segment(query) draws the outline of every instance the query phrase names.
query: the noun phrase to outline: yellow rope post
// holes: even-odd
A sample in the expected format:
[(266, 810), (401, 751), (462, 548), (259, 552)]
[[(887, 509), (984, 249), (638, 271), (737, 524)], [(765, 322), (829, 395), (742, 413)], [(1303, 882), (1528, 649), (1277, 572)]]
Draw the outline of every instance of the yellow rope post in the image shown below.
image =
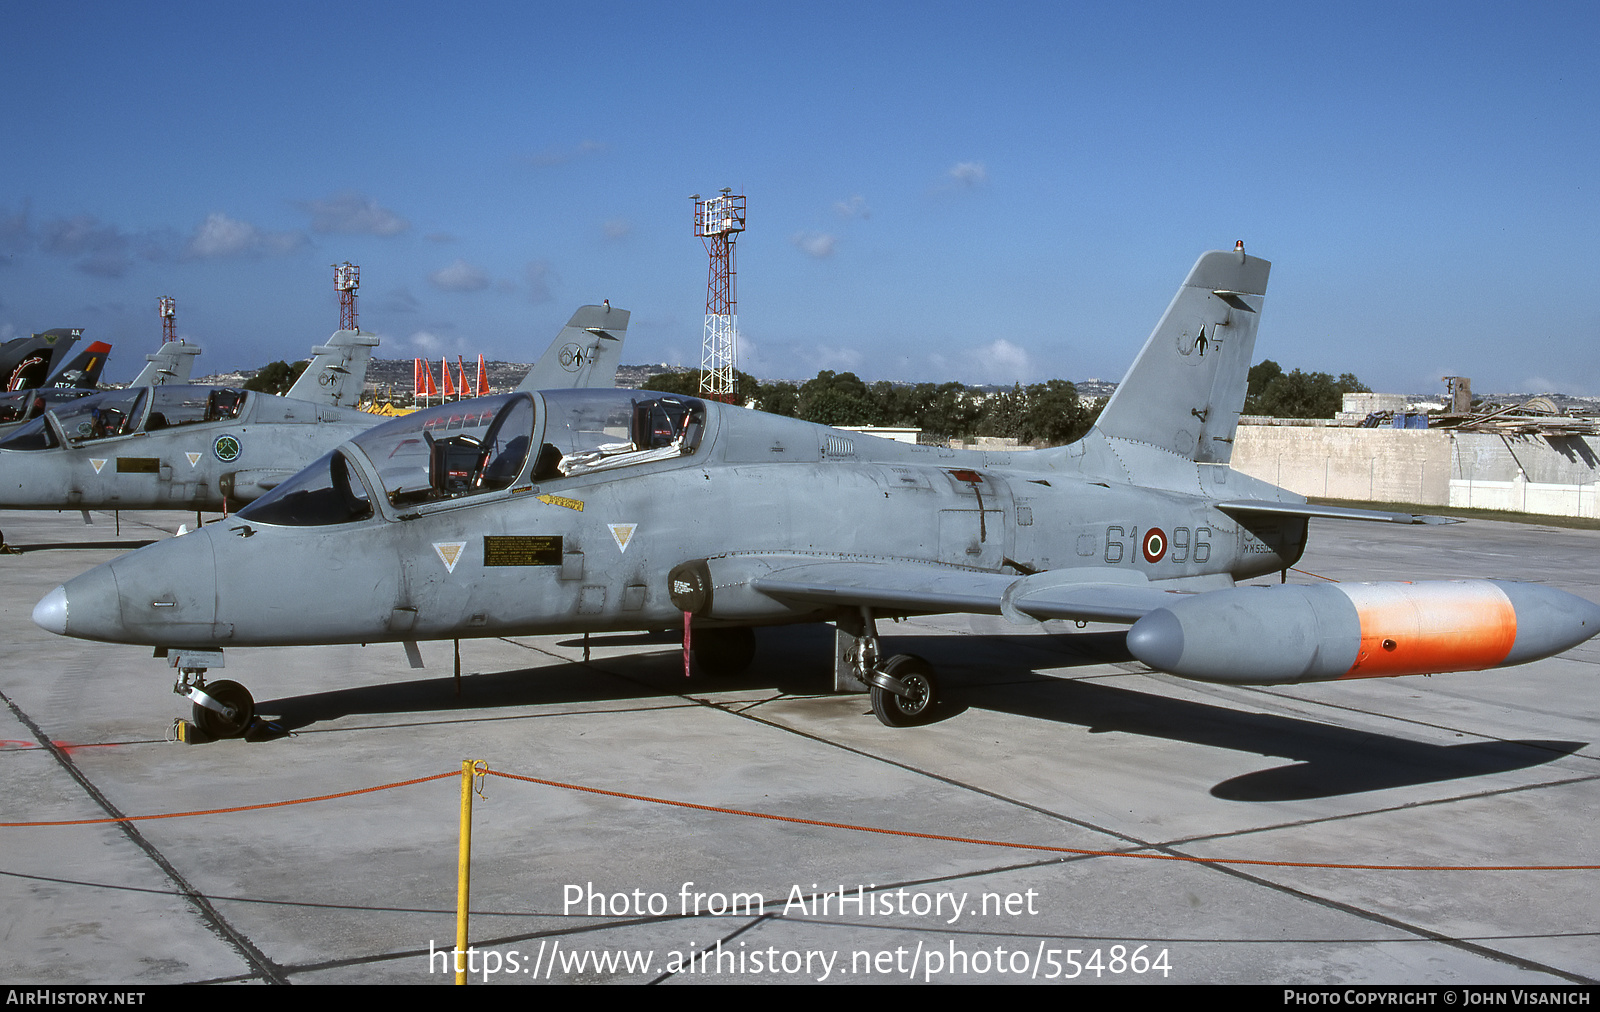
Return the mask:
[(470, 892), (470, 864), (472, 799), (474, 779), (488, 774), (486, 761), (462, 760), (462, 771), (458, 861), (457, 927), (455, 953), (455, 985), (467, 984), (468, 916)]

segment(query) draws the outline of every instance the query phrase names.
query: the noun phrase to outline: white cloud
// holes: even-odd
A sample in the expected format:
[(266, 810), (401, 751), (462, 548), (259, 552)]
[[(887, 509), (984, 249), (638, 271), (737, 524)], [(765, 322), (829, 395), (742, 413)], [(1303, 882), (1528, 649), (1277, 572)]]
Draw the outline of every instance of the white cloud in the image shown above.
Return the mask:
[(248, 222), (231, 218), (220, 212), (213, 212), (192, 234), (185, 246), (185, 256), (196, 259), (210, 259), (287, 253), (307, 243), (305, 236), (299, 233), (267, 232)]
[(813, 258), (822, 259), (832, 256), (835, 250), (838, 236), (826, 233), (802, 231), (791, 236), (791, 242), (802, 251)]
[(324, 201), (305, 201), (295, 203), (312, 217), (311, 226), (314, 231), (321, 233), (366, 234), (385, 236), (396, 235), (409, 229), (409, 222), (392, 211), (382, 207), (373, 200), (353, 190), (344, 190)]
[(486, 289), (490, 282), (486, 272), (462, 259), (457, 259), (454, 263), (433, 273), (429, 277), (430, 282), (441, 290), (459, 292), (472, 292)]
[(412, 357), (425, 357), (442, 353), (446, 346), (445, 342), (435, 334), (427, 331), (417, 331), (406, 340), (406, 345), (416, 353)]
[(860, 368), (863, 358), (861, 352), (854, 348), (846, 347), (842, 348), (824, 345), (819, 345), (809, 348), (797, 349), (797, 356), (809, 364), (812, 374), (825, 370), (854, 372)]
[(998, 339), (989, 345), (976, 351), (974, 361), (981, 365), (981, 374), (991, 383), (1012, 382), (1027, 382), (1035, 373), (1027, 350), (1004, 339)]
[(957, 186), (971, 188), (987, 182), (987, 170), (982, 162), (960, 162), (951, 168), (948, 174)]
[(861, 194), (851, 196), (848, 200), (839, 201), (834, 204), (834, 211), (841, 217), (847, 219), (855, 218), (868, 219), (871, 215), (871, 211)]

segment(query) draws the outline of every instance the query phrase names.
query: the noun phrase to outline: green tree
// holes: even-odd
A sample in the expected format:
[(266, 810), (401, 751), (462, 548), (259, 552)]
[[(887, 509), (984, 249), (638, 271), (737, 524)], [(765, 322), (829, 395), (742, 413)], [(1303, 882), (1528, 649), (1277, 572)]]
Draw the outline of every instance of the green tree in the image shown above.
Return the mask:
[(875, 401), (867, 385), (852, 372), (838, 373), (825, 370), (799, 388), (799, 418), (828, 425), (867, 425), (878, 424)]
[(1273, 379), (1256, 400), (1256, 413), (1288, 418), (1331, 418), (1342, 408), (1342, 394), (1349, 392), (1367, 392), (1368, 388), (1352, 374), (1346, 373), (1336, 379), (1328, 373), (1306, 373), (1297, 369)]
[(280, 360), (268, 364), (260, 369), (243, 385), (246, 390), (259, 391), (281, 396), (290, 389), (309, 364), (309, 360), (298, 361), (292, 364)]

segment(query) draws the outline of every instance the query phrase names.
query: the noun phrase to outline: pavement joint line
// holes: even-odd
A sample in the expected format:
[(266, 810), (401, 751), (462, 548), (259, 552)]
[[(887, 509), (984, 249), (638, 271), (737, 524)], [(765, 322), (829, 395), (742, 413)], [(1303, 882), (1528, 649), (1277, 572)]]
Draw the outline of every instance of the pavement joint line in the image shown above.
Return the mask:
[[(1581, 983), (1595, 983), (1588, 978), (1475, 943), (1455, 939), (1427, 928), (1410, 924), (1377, 912), (1291, 888), (1267, 879), (1245, 873), (1234, 867), (1200, 859), (1187, 858), (1196, 863), (1262, 887), (1402, 931), (1487, 958)], [(1024, 808), (1115, 839), (1122, 838), (1148, 849), (1172, 852), (1169, 847), (1148, 843), (1057, 813), (905, 764), (879, 756), (769, 721), (750, 712), (723, 710), (734, 716), (762, 723), (884, 763), (1011, 805)]]
[(1488, 959), (1536, 972), (1546, 973), (1575, 983), (1592, 984), (1600, 983), (1595, 979), (1461, 938), (1450, 936), (1426, 927), (1409, 923), (1374, 910), (1370, 910), (1261, 877), (1227, 865), (1217, 865), (1214, 870), (1295, 898), (1410, 933)]
[(152, 861), (178, 888), (178, 892), (200, 915), (202, 920), (214, 934), (229, 944), (255, 971), (254, 976), (279, 984), (288, 983), (279, 968), (245, 935), (226, 920), (201, 891), (194, 887), (160, 850), (124, 818), (116, 807), (76, 765), (65, 751), (52, 743), (37, 724), (8, 696), (0, 691), (0, 698), (19, 722), (23, 723), (38, 740), (47, 747), (60, 766), (73, 778), (96, 805), (115, 818), (117, 829)]

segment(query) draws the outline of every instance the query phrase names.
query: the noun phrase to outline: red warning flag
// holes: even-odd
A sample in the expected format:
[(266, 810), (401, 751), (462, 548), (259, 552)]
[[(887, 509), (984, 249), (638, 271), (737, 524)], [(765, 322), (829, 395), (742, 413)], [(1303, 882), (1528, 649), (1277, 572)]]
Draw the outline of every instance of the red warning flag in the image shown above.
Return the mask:
[(448, 367), (448, 363), (447, 359), (441, 358), (443, 396), (448, 398), (456, 395), (456, 391)]
[(489, 387), (487, 378), (486, 367), (483, 354), (481, 352), (478, 357), (477, 396), (487, 396), (489, 392)]
[(459, 384), (461, 391), (463, 397), (474, 397), (478, 395), (473, 390), (466, 373), (462, 356), (458, 355), (458, 368)]

